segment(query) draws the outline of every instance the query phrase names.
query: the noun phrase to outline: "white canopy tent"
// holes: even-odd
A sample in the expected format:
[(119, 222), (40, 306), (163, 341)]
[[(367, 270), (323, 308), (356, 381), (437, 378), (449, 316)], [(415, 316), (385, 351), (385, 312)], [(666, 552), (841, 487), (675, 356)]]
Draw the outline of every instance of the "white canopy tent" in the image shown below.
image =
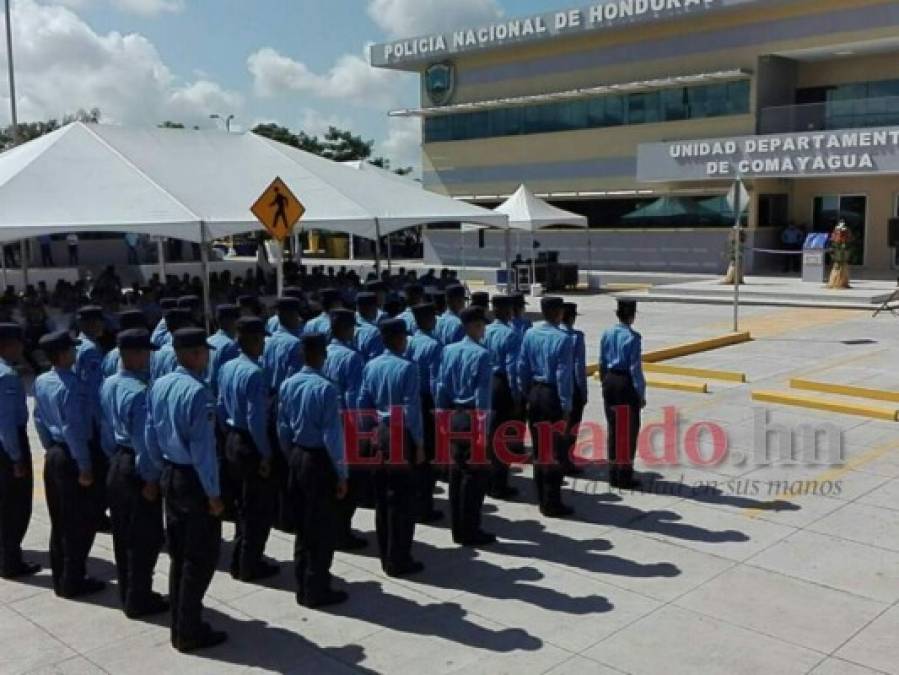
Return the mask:
[(508, 226), (509, 230), (530, 231), (532, 240), (531, 263), (531, 283), (536, 284), (536, 265), (533, 247), (536, 231), (546, 227), (558, 225), (567, 225), (584, 228), (588, 228), (588, 219), (584, 216), (560, 209), (535, 196), (532, 191), (522, 184), (514, 194), (500, 206), (496, 207), (495, 212), (505, 215), (509, 218)]
[(280, 177), (306, 206), (302, 224), (373, 239), (410, 227), (433, 222), (467, 222), (503, 226), (508, 222), (505, 216), (384, 177), (373, 171), (360, 171), (250, 133), (230, 134), (214, 131), (143, 129), (75, 123), (0, 155), (0, 242), (26, 239), (45, 234), (77, 232), (131, 232), (175, 238), (204, 243), (214, 238), (262, 229), (248, 209), (275, 177)]

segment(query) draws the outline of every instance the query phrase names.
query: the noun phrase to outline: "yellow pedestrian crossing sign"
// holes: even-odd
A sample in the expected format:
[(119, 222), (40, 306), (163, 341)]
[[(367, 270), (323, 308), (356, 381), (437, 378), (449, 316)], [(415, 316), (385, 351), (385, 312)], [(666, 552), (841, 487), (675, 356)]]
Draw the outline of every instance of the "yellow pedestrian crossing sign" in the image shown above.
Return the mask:
[(296, 224), (302, 217), (306, 210), (304, 206), (280, 178), (276, 178), (251, 208), (252, 212), (256, 217), (266, 228), (272, 237), (282, 242), (290, 237)]

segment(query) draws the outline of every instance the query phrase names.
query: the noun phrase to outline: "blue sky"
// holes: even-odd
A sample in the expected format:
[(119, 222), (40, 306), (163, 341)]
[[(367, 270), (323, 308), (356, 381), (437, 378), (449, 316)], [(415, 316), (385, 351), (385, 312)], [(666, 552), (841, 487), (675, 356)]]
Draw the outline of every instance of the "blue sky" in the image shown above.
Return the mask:
[[(378, 142), (377, 151), (404, 165), (415, 161), (418, 132), (414, 121), (388, 121), (387, 109), (417, 104), (417, 82), (413, 75), (370, 70), (363, 59), (365, 44), (488, 20), (501, 14), (522, 15), (587, 3), (566, 0), (13, 0), (16, 55), (21, 116), (26, 119), (60, 115), (81, 107), (99, 106), (109, 121), (127, 124), (154, 124), (167, 118), (192, 124), (210, 125), (209, 112), (236, 113), (238, 127), (249, 127), (259, 121), (276, 121), (289, 127), (319, 133), (330, 123), (346, 126)], [(0, 123), (8, 120), (5, 86), (0, 94)]]

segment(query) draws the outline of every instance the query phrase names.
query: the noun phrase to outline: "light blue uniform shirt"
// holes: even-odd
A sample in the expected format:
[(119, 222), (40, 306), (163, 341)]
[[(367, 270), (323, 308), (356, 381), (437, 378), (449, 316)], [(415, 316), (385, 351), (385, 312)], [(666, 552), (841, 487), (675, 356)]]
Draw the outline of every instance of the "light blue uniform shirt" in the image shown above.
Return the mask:
[(279, 440), (286, 454), (294, 447), (325, 448), (340, 479), (346, 481), (348, 474), (346, 463), (344, 433), (339, 401), (340, 397), (337, 387), (320, 372), (308, 367), (303, 367), (300, 372), (288, 379), (282, 386), (279, 393), (280, 405), (277, 424)]
[(586, 358), (586, 347), (585, 334), (581, 331), (575, 328), (571, 328), (563, 324), (561, 327), (571, 336), (574, 346), (573, 354), (574, 364), (574, 385), (581, 393), (585, 402), (587, 401), (588, 393), (588, 388)]
[(341, 409), (346, 410), (355, 410), (357, 407), (365, 362), (361, 354), (350, 345), (333, 340), (327, 350), (327, 358), (322, 373), (337, 387), (341, 400)]
[(436, 406), (445, 410), (459, 406), (489, 413), (491, 406), (492, 365), (490, 353), (486, 347), (466, 336), (462, 341), (448, 346), (443, 351), (437, 387)]
[(418, 369), (421, 394), (429, 394), (436, 401), (437, 387), (443, 350), (443, 345), (432, 335), (418, 329), (408, 343), (406, 358), (415, 363)]
[(153, 331), (151, 335), (151, 342), (158, 347), (161, 347), (171, 341), (171, 336), (167, 324), (166, 319), (162, 318)]
[(555, 387), (564, 413), (568, 414), (572, 411), (573, 395), (573, 355), (574, 343), (570, 335), (557, 326), (545, 322), (527, 331), (523, 340), (518, 365), (519, 388), (523, 395), (527, 395), (533, 383), (542, 383)]
[(459, 342), (465, 337), (465, 331), (459, 316), (449, 311), (447, 311), (438, 318), (434, 336), (445, 346)]
[(152, 353), (150, 365), (150, 381), (153, 382), (175, 371), (178, 366), (176, 351), (171, 343), (167, 343), (159, 350)]
[(224, 364), (219, 374), (218, 417), (227, 425), (250, 433), (260, 455), (265, 458), (272, 456), (267, 429), (269, 390), (264, 371), (260, 365), (241, 353), (238, 357)]
[[(266, 323), (266, 330), (269, 334), (273, 334), (281, 328), (281, 324), (279, 316), (275, 314), (268, 319)], [(304, 334), (304, 329), (302, 322), (297, 329), (287, 332), (289, 332), (299, 338)]]
[(405, 322), (407, 327), (407, 331), (410, 336), (414, 335), (418, 329), (417, 322), (416, 322), (412, 308), (406, 308), (397, 318)]
[(375, 325), (363, 319), (359, 318), (357, 322), (357, 326), (355, 336), (356, 346), (366, 362), (370, 361), (384, 353), (384, 346), (382, 337), (379, 328)]
[(331, 335), (331, 321), (330, 316), (327, 312), (323, 312), (307, 322), (303, 328), (303, 334), (312, 334), (319, 333), (325, 335), (330, 339)]
[(90, 416), (84, 413), (89, 410), (90, 400), (85, 385), (71, 370), (58, 370), (54, 369), (38, 377), (34, 384), (35, 398), (34, 423), (45, 450), (57, 444), (65, 444), (82, 473), (93, 470), (88, 442), (93, 433)]
[(218, 396), (218, 381), (219, 373), (223, 365), (232, 360), (240, 356), (240, 349), (235, 340), (228, 335), (224, 331), (220, 330), (210, 336), (207, 342), (215, 349), (210, 352), (208, 371), (207, 369), (207, 382), (211, 389), (214, 396)]
[(164, 460), (181, 466), (191, 466), (196, 470), (205, 494), (211, 498), (220, 496), (220, 480), (215, 437), (215, 403), (210, 390), (201, 377), (179, 366), (174, 373), (166, 375), (152, 385), (148, 399), (148, 415), (146, 433), (147, 450), (160, 466)]
[(533, 326), (532, 322), (527, 317), (521, 316), (523, 317), (513, 317), (512, 322), (512, 327), (522, 340), (524, 336)]
[(646, 384), (642, 366), (642, 336), (629, 326), (620, 323), (605, 331), (601, 340), (600, 351), (600, 366), (603, 371), (616, 370), (628, 371), (631, 375), (634, 387), (641, 397), (645, 400), (646, 392)]
[(358, 408), (362, 410), (376, 410), (382, 423), (389, 423), (391, 408), (400, 406), (404, 411), (404, 423), (415, 443), (421, 445), (423, 441), (423, 428), (418, 371), (417, 366), (410, 361), (389, 351), (387, 351), (366, 365), (363, 374), (363, 379)]
[(499, 320), (496, 320), (487, 326), (484, 343), (490, 353), (493, 374), (506, 374), (513, 396), (519, 396), (518, 383), (518, 361), (522, 336), (517, 333), (512, 326)]
[(101, 367), (103, 378), (106, 379), (116, 374), (119, 370), (121, 362), (119, 347), (115, 347), (104, 356)]
[[(109, 457), (115, 453), (115, 446), (124, 446), (132, 449), (135, 453), (136, 468), (140, 476), (145, 482), (158, 483), (162, 468), (148, 452), (145, 440), (147, 425), (147, 396), (149, 389), (145, 375), (128, 371), (121, 371), (106, 380), (101, 390), (101, 398), (104, 450)], [(113, 445), (109, 447), (110, 440)]]
[(0, 357), (0, 445), (13, 464), (22, 461), (24, 448), (21, 447), (20, 430), (28, 424), (28, 413), (25, 391), (20, 377), (15, 369)]
[(98, 345), (81, 333), (78, 338), (82, 343), (76, 347), (76, 359), (73, 369), (74, 374), (85, 384), (86, 390), (90, 403), (90, 412), (92, 416), (92, 421), (99, 425), (100, 411), (100, 402), (99, 395), (103, 380), (103, 354)]
[(276, 332), (266, 339), (261, 364), (266, 374), (270, 394), (277, 393), (284, 381), (298, 372), (302, 367), (302, 345), (299, 339), (282, 327)]

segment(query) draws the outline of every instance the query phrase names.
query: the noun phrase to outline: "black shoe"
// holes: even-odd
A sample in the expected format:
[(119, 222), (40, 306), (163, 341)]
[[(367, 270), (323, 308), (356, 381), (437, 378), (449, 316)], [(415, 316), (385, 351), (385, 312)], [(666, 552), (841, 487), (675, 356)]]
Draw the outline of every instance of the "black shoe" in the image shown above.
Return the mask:
[(106, 587), (106, 583), (102, 581), (89, 577), (85, 577), (74, 590), (63, 590), (59, 595), (67, 599), (73, 599), (95, 594), (102, 592)]
[(250, 583), (267, 579), (277, 576), (280, 572), (280, 566), (275, 564), (264, 561), (259, 561), (250, 574), (245, 574), (240, 576), (240, 580), (244, 582)]
[(109, 515), (103, 514), (100, 518), (97, 525), (97, 530), (99, 533), (110, 534), (112, 531), (112, 526), (111, 521)]
[(422, 572), (425, 568), (423, 563), (416, 561), (411, 561), (408, 563), (394, 567), (388, 567), (385, 571), (388, 576), (394, 578), (399, 578), (414, 575)]
[(316, 609), (340, 604), (346, 602), (349, 598), (348, 592), (340, 590), (329, 590), (321, 594), (317, 595), (313, 598), (298, 599), (298, 603), (303, 606), (310, 609)]
[(512, 500), (517, 498), (519, 494), (519, 489), (509, 486), (504, 486), (490, 490), (489, 495), (491, 498), (499, 500)]
[(227, 641), (228, 637), (227, 633), (223, 631), (216, 631), (211, 629), (202, 633), (199, 637), (192, 639), (187, 639), (179, 638), (175, 640), (173, 645), (176, 650), (182, 653), (189, 653), (200, 650), (214, 647), (222, 644)]
[(542, 515), (548, 518), (563, 518), (572, 516), (575, 512), (574, 509), (563, 504), (559, 503), (559, 504), (542, 507), (540, 509)]
[(39, 564), (30, 563), (26, 562), (22, 562), (18, 567), (9, 571), (10, 572), (5, 571), (0, 575), (3, 579), (10, 580), (23, 578), (35, 575), (40, 572), (42, 568)]
[(465, 546), (473, 547), (486, 546), (496, 543), (497, 539), (495, 535), (482, 531), (480, 531), (470, 538), (462, 541), (461, 544)]
[(429, 524), (439, 522), (443, 520), (444, 516), (443, 512), (435, 509), (426, 514), (419, 517), (418, 522), (424, 524)]
[(565, 476), (572, 477), (577, 477), (582, 476), (585, 472), (583, 468), (573, 463), (562, 464), (562, 469)]
[(626, 477), (617, 477), (610, 480), (610, 486), (617, 489), (634, 491), (642, 489), (642, 482), (632, 476)]
[(368, 541), (364, 538), (350, 534), (344, 537), (335, 548), (339, 551), (346, 552), (356, 551), (364, 549), (368, 547)]
[(161, 594), (153, 593), (149, 599), (145, 603), (138, 607), (134, 608), (125, 608), (125, 614), (130, 619), (137, 619), (167, 613), (170, 609), (170, 603)]

